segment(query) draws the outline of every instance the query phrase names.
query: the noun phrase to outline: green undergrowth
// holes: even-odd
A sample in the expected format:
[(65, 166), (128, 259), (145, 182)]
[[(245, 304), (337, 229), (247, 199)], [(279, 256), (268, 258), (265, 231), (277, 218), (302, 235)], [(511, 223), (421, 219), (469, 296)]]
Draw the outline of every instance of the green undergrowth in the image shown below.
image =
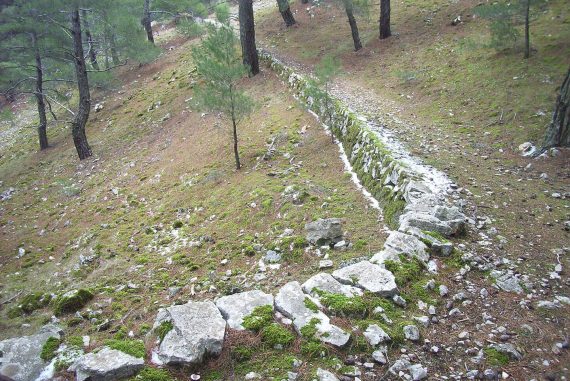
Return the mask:
[(45, 361), (51, 361), (56, 356), (56, 352), (61, 344), (61, 340), (57, 338), (53, 337), (49, 337), (42, 347), (40, 354), (40, 358)]
[(176, 379), (165, 369), (160, 369), (147, 366), (141, 370), (136, 376), (130, 379), (130, 381), (175, 381)]
[(51, 294), (43, 293), (39, 292), (35, 292), (27, 295), (21, 300), (20, 304), (16, 306), (11, 308), (8, 312), (8, 317), (13, 318), (26, 314), (30, 314), (36, 310), (46, 307), (50, 302), (52, 298)]
[(269, 305), (265, 305), (261, 306), (255, 307), (251, 314), (243, 318), (242, 326), (247, 329), (258, 332), (262, 329), (270, 324), (273, 320), (273, 306)]
[(155, 333), (161, 342), (163, 341), (168, 332), (170, 332), (174, 327), (172, 322), (170, 321), (163, 321), (159, 326), (155, 328)]
[(509, 359), (508, 355), (500, 352), (493, 348), (488, 347), (483, 350), (486, 356), (486, 360), (490, 365), (495, 366), (503, 366), (509, 363)]
[(144, 358), (146, 355), (146, 349), (143, 340), (125, 340), (113, 339), (105, 340), (104, 345), (105, 345), (112, 349), (118, 350), (138, 358)]

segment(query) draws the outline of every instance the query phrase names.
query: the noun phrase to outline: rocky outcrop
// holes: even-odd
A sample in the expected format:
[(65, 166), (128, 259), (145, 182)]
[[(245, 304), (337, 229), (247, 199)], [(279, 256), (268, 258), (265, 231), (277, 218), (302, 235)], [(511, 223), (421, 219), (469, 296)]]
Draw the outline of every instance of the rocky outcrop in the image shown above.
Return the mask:
[(250, 315), (257, 306), (269, 305), (273, 306), (273, 296), (258, 290), (250, 291), (224, 296), (216, 300), (216, 305), (226, 320), (229, 328), (239, 330), (243, 330), (242, 322), (244, 317)]
[(35, 335), (13, 338), (0, 341), (0, 374), (16, 381), (25, 381), (34, 380), (39, 376), (46, 364), (40, 357), (43, 345), (51, 337), (60, 338), (62, 332), (60, 328), (51, 324), (45, 326)]
[(133, 376), (144, 367), (144, 360), (127, 354), (121, 351), (105, 347), (99, 351), (87, 354), (78, 359), (68, 370), (76, 373), (76, 381), (82, 381), (86, 380), (93, 381), (112, 381), (127, 378)]
[(329, 219), (320, 219), (306, 224), (305, 228), (307, 232), (306, 237), (307, 241), (314, 245), (332, 245), (342, 240), (343, 236), (341, 220), (337, 218), (331, 218)]
[(192, 365), (201, 364), (207, 355), (217, 356), (221, 352), (224, 340), (226, 323), (216, 305), (211, 301), (197, 302), (192, 302), (182, 305), (175, 305), (159, 311), (154, 327), (155, 328), (168, 321), (172, 323), (172, 328), (164, 337), (157, 351), (158, 360), (166, 364), (181, 364)]
[(398, 291), (394, 276), (391, 272), (379, 266), (368, 261), (362, 261), (337, 270), (332, 273), (332, 276), (340, 282), (346, 284), (356, 286), (365, 290), (376, 294), (380, 296), (390, 296), (395, 295)]
[(292, 320), (295, 329), (300, 335), (302, 329), (309, 324), (315, 324), (317, 338), (324, 342), (338, 347), (342, 347), (346, 345), (350, 339), (350, 335), (337, 326), (330, 324), (330, 319), (321, 310), (311, 306), (316, 306), (315, 301), (311, 300), (309, 296), (303, 293), (301, 286), (297, 281), (287, 283), (281, 288), (275, 297), (275, 308), (288, 318)]

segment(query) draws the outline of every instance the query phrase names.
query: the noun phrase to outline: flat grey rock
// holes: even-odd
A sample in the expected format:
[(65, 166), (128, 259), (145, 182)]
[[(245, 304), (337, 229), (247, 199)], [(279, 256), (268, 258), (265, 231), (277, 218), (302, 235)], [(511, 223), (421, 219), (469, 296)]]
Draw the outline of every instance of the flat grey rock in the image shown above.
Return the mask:
[(273, 296), (265, 293), (259, 290), (254, 290), (235, 294), (221, 297), (214, 302), (226, 320), (229, 328), (240, 330), (245, 330), (242, 325), (244, 317), (250, 315), (257, 306), (270, 305), (273, 309)]
[(275, 297), (275, 308), (285, 316), (293, 321), (293, 325), (297, 333), (301, 334), (301, 329), (310, 323), (314, 319), (319, 320), (315, 326), (317, 330), (316, 336), (323, 342), (339, 347), (345, 346), (350, 339), (350, 335), (338, 327), (330, 323), (330, 319), (321, 311), (313, 311), (305, 305), (305, 299), (310, 297), (303, 293), (301, 286), (298, 282), (294, 281), (288, 283), (281, 288)]
[(390, 337), (382, 328), (375, 324), (370, 324), (367, 328), (363, 333), (366, 340), (371, 346), (375, 346), (379, 344), (391, 341)]
[(405, 207), (404, 212), (400, 217), (400, 231), (406, 231), (410, 228), (417, 228), (421, 230), (434, 231), (446, 236), (455, 235), (464, 229), (466, 217), (457, 207), (453, 206), (444, 205), (443, 202), (433, 195), (426, 195), (413, 203), (409, 204)]
[(361, 289), (348, 285), (343, 284), (339, 282), (331, 275), (327, 273), (319, 273), (308, 279), (302, 286), (303, 291), (316, 297), (318, 297), (317, 293), (312, 291), (317, 289), (323, 291), (331, 293), (344, 295), (348, 297), (360, 296), (364, 293)]
[(111, 381), (126, 378), (133, 376), (144, 367), (144, 359), (138, 358), (117, 350), (106, 347), (97, 352), (93, 352), (85, 355), (80, 358), (71, 365), (68, 370), (76, 373), (76, 381), (82, 381), (86, 380), (93, 381)]
[(420, 333), (418, 328), (414, 325), (407, 325), (403, 327), (404, 335), (407, 340), (414, 341), (418, 341), (420, 338)]
[(182, 305), (176, 305), (160, 310), (155, 323), (155, 327), (165, 321), (172, 321), (173, 329), (167, 333), (159, 347), (157, 354), (159, 360), (166, 364), (182, 364), (193, 365), (202, 363), (206, 355), (218, 356), (222, 349), (225, 334), (226, 322), (215, 304), (209, 301), (202, 302), (192, 302)]
[(33, 335), (13, 338), (0, 341), (0, 374), (10, 378), (15, 381), (24, 381), (35, 380), (40, 374), (47, 363), (40, 358), (40, 354), (43, 346), (49, 337), (54, 337), (59, 339), (62, 331), (59, 327), (50, 324), (41, 328), (38, 333)]
[(502, 343), (498, 344), (494, 344), (490, 346), (500, 353), (502, 353), (508, 355), (511, 360), (521, 360), (523, 357), (521, 353), (515, 348), (515, 346), (509, 343)]
[(311, 244), (320, 246), (334, 244), (341, 241), (343, 237), (343, 234), (341, 220), (337, 218), (332, 218), (328, 219), (321, 219), (305, 224), (306, 238)]
[(317, 376), (319, 381), (339, 381), (339, 380), (334, 374), (329, 371), (319, 368), (317, 370)]
[(332, 276), (340, 282), (344, 284), (354, 285), (363, 289), (381, 296), (390, 296), (395, 295), (398, 291), (394, 276), (391, 272), (379, 266), (368, 261), (362, 261), (337, 270), (332, 273)]
[(428, 248), (422, 241), (415, 236), (396, 231), (392, 231), (386, 240), (385, 245), (386, 248), (390, 248), (399, 254), (403, 254), (409, 257), (416, 258), (425, 264), (429, 259)]
[(521, 285), (519, 280), (513, 273), (496, 270), (492, 270), (490, 274), (491, 277), (495, 279), (495, 283), (497, 287), (504, 291), (510, 292), (521, 293), (524, 291)]

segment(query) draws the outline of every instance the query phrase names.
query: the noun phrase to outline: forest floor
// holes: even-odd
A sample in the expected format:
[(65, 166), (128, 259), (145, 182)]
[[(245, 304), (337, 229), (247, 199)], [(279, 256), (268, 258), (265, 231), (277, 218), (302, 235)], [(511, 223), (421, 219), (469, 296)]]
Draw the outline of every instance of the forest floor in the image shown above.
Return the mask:
[[(96, 296), (82, 316), (71, 315), (60, 318), (68, 337), (89, 334), (92, 349), (120, 333), (132, 331), (135, 338), (144, 338), (160, 307), (193, 299), (211, 299), (218, 295), (256, 286), (271, 293), (290, 280), (304, 280), (318, 272), (319, 257), (289, 245), (304, 237), (304, 224), (317, 218), (340, 217), (352, 248), (328, 253), (335, 263), (379, 252), (387, 235), (381, 217), (356, 188), (340, 161), (338, 149), (313, 117), (290, 94), (269, 69), (242, 84), (257, 102), (254, 114), (239, 127), (243, 170), (235, 171), (226, 120), (189, 109), (195, 77), (190, 48), (195, 42), (177, 38), (167, 29), (158, 33), (165, 53), (152, 64), (122, 69), (116, 89), (94, 91), (92, 104), (101, 103), (104, 109), (92, 113), (87, 132), (95, 156), (79, 163), (66, 126), (49, 128), (51, 148), (37, 153), (34, 130), (29, 128), (29, 113), (3, 124), (0, 151), (0, 192), (13, 188), (9, 197), (0, 201), (0, 315), (0, 339), (33, 333), (53, 315), (49, 306), (15, 318), (7, 315), (27, 293), (58, 293), (80, 287), (93, 289)], [(487, 273), (472, 271), (459, 281), (453, 264), (444, 267), (434, 280), (449, 287), (451, 296), (462, 292), (470, 303), (462, 303), (463, 319), (422, 328), (423, 345), (408, 343), (392, 348), (391, 361), (404, 351), (421, 359), (433, 379), (442, 379), (476, 366), (469, 361), (476, 342), (496, 342), (505, 331), (525, 355), (521, 361), (487, 358), (479, 368), (497, 367), (514, 380), (568, 379), (570, 355), (555, 345), (568, 340), (568, 309), (536, 309), (532, 303), (558, 295), (570, 296), (568, 279), (570, 234), (563, 226), (570, 218), (569, 200), (552, 196), (570, 192), (570, 152), (562, 149), (559, 156), (542, 159), (521, 158), (517, 145), (530, 139), (538, 144), (550, 115), (557, 87), (570, 62), (570, 12), (562, 1), (550, 1), (550, 10), (533, 21), (533, 57), (525, 62), (520, 52), (497, 52), (482, 45), (487, 38), (485, 23), (471, 17), (475, 1), (401, 1), (392, 6), (393, 38), (379, 42), (375, 20), (358, 20), (365, 49), (354, 54), (347, 22), (339, 9), (292, 4), (299, 25), (286, 29), (274, 7), (260, 7), (257, 17), (258, 43), (300, 71), (310, 73), (323, 55), (331, 53), (341, 59), (344, 71), (335, 82), (334, 93), (357, 111), (391, 128), (410, 151), (449, 175), (463, 190), (468, 216), (481, 223), (458, 241), (488, 259), (505, 258), (505, 266), (530, 276), (537, 287), (526, 296), (496, 290)], [(331, 359), (307, 359), (296, 345), (285, 352), (262, 347), (250, 360), (237, 364), (225, 357), (203, 370), (203, 379), (214, 380), (265, 369), (264, 377), (286, 378), (290, 358), (297, 357), (307, 364), (302, 380)], [(252, 247), (282, 248), (284, 262), (255, 279), (260, 255)], [(343, 361), (355, 354), (365, 362), (366, 356), (351, 349), (333, 353)], [(562, 279), (550, 279), (555, 265), (562, 264)], [(465, 22), (453, 28), (449, 22), (459, 14)], [(493, 325), (484, 324), (482, 313), (492, 316)], [(429, 352), (433, 345), (443, 348), (439, 355)], [(461, 332), (469, 332), (470, 339), (457, 339)], [(439, 300), (438, 309), (446, 310), (446, 300)], [(483, 287), (490, 293), (486, 298), (478, 295)], [(182, 381), (188, 373), (174, 372)]]

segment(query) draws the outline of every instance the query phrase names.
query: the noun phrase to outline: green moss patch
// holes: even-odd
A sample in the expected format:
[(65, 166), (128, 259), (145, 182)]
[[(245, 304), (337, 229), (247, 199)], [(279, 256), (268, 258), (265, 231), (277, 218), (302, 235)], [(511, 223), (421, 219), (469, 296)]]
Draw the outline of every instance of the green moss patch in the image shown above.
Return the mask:
[(304, 303), (305, 307), (314, 312), (318, 312), (319, 310), (319, 309), (316, 303), (311, 300), (310, 298), (306, 297), (305, 296)]
[(86, 289), (79, 289), (77, 290), (73, 290), (57, 297), (54, 301), (54, 314), (57, 316), (67, 313), (72, 313), (77, 311), (84, 307), (94, 296), (92, 292)]
[(61, 344), (61, 340), (57, 338), (53, 337), (51, 337), (47, 339), (47, 340), (44, 344), (40, 353), (40, 358), (45, 361), (51, 361), (56, 356), (56, 352)]
[(110, 340), (105, 340), (104, 344), (110, 348), (120, 351), (139, 358), (144, 358), (146, 354), (146, 349), (142, 340), (126, 340), (108, 339)]
[(400, 258), (400, 262), (389, 260), (385, 261), (385, 268), (393, 273), (395, 277), (396, 284), (400, 287), (404, 286), (408, 283), (419, 279), (422, 275), (425, 267), (424, 264), (415, 258), (409, 259), (401, 254)]
[(163, 341), (167, 333), (171, 331), (173, 328), (173, 323), (170, 321), (163, 321), (155, 330), (156, 335), (159, 337), (161, 343)]
[(254, 309), (251, 314), (243, 318), (242, 326), (247, 329), (257, 332), (261, 330), (265, 327), (269, 325), (273, 320), (273, 307), (270, 305), (266, 305), (262, 306), (259, 306)]
[(329, 309), (332, 313), (347, 316), (358, 316), (363, 317), (367, 312), (369, 307), (362, 297), (354, 296), (356, 297), (348, 297), (344, 295), (325, 292), (319, 292), (321, 303)]
[(137, 376), (130, 380), (137, 381), (174, 381), (176, 378), (172, 377), (168, 371), (164, 369), (160, 369), (147, 366), (141, 370)]
[(503, 353), (501, 353), (494, 348), (485, 348), (484, 351), (486, 358), (487, 363), (493, 366), (502, 366), (506, 365), (509, 361), (509, 358), (507, 354)]
[(262, 329), (261, 333), (263, 341), (272, 347), (279, 345), (286, 346), (290, 344), (294, 341), (295, 337), (290, 331), (281, 325), (277, 323), (273, 323)]

